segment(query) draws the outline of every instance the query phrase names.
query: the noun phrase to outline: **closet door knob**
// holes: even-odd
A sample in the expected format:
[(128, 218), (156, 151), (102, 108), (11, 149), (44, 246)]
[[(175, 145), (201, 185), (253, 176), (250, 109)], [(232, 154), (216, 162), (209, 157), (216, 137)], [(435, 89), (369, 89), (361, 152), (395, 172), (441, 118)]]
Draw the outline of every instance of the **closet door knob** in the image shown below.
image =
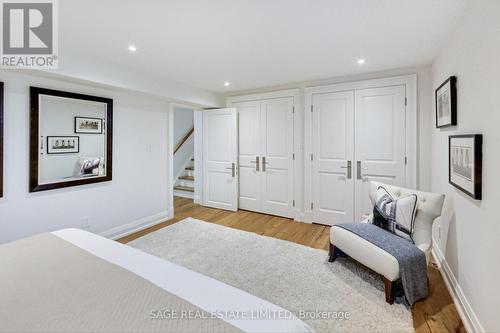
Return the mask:
[(352, 163), (349, 159), (349, 161), (347, 161), (347, 166), (341, 166), (341, 168), (346, 169), (347, 169), (347, 179), (351, 179), (352, 177)]
[(230, 168), (226, 168), (226, 169), (231, 170), (231, 174), (234, 179), (235, 175), (235, 163), (232, 163), (232, 166)]
[(357, 179), (363, 179), (362, 170), (367, 170), (367, 168), (363, 168), (362, 166), (362, 162), (361, 161), (357, 161)]
[(262, 159), (262, 171), (265, 172), (266, 170), (266, 166), (267, 162), (266, 161), (266, 157), (263, 156)]
[(259, 158), (260, 157), (256, 156), (256, 160), (254, 161), (250, 161), (250, 163), (255, 163), (256, 165), (256, 171), (259, 172)]

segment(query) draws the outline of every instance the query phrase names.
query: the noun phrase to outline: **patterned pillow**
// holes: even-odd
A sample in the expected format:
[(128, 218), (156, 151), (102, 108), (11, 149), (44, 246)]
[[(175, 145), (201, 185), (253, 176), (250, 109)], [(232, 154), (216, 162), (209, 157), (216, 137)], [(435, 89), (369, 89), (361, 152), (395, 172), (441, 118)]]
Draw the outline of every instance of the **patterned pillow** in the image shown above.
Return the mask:
[(416, 211), (417, 199), (418, 199), (416, 194), (412, 194), (395, 200), (384, 187), (380, 186), (377, 192), (377, 199), (374, 207), (372, 223), (413, 243), (413, 237), (414, 223)]
[(99, 166), (101, 162), (101, 158), (83, 158), (81, 164), (80, 174), (85, 175), (98, 175), (99, 173)]

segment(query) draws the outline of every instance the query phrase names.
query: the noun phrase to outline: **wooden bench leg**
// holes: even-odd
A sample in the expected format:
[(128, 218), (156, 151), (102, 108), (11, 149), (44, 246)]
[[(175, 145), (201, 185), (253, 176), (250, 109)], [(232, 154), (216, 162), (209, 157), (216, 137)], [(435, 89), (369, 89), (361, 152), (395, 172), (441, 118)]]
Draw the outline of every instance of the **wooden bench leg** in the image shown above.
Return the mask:
[(385, 292), (386, 302), (392, 305), (394, 302), (392, 290), (393, 282), (384, 277)]
[(331, 262), (334, 262), (336, 258), (336, 254), (335, 247), (334, 245), (330, 243), (329, 252), (329, 260), (327, 261)]

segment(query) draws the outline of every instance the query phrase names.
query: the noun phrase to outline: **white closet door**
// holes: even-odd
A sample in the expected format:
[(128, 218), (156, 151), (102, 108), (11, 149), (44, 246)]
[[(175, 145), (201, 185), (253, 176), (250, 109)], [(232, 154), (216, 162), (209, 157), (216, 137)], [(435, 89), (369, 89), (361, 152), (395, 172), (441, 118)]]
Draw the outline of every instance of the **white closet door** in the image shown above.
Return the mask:
[(355, 95), (356, 112), (355, 121), (355, 140), (356, 162), (354, 166), (356, 182), (356, 221), (362, 220), (372, 212), (373, 208), (369, 198), (369, 181), (373, 180), (400, 186), (405, 186), (405, 139), (406, 135), (405, 100), (405, 85), (379, 88), (356, 90)]
[(293, 144), (294, 140), (293, 133), (293, 111), (294, 101), (292, 96), (285, 98), (281, 98), (262, 100), (261, 105), (262, 109), (261, 114), (261, 150), (262, 154), (261, 167), (262, 206), (265, 213), (282, 216), (293, 217)]
[(238, 134), (237, 114), (235, 108), (228, 108), (224, 109), (211, 110), (203, 112), (203, 180), (204, 184), (203, 191), (203, 203), (205, 206), (235, 211), (238, 209), (238, 187), (237, 164), (238, 142)]
[(314, 222), (330, 225), (349, 222), (353, 222), (354, 206), (354, 186), (352, 169), (348, 169), (354, 158), (353, 145), (354, 131), (354, 91), (348, 91), (313, 95), (312, 130), (313, 159), (312, 163), (313, 193), (313, 206), (312, 213)]
[(239, 175), (240, 179), (239, 188), (239, 208), (255, 211), (262, 211), (260, 175), (261, 141), (261, 103), (258, 99), (257, 101), (242, 102), (234, 103), (233, 106), (237, 108), (238, 112), (239, 132)]

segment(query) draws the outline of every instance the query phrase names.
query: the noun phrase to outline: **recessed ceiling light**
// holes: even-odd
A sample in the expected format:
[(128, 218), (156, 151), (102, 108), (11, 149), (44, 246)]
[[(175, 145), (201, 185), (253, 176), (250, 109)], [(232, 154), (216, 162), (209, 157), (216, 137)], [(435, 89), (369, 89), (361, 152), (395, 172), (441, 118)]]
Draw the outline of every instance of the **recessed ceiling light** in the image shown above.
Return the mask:
[(359, 65), (365, 64), (365, 59), (358, 59), (357, 62)]
[(228, 81), (224, 82), (224, 86), (226, 87), (230, 86), (230, 82), (226, 82)]
[(137, 48), (133, 45), (129, 45), (128, 50), (131, 52), (136, 52), (137, 50)]

